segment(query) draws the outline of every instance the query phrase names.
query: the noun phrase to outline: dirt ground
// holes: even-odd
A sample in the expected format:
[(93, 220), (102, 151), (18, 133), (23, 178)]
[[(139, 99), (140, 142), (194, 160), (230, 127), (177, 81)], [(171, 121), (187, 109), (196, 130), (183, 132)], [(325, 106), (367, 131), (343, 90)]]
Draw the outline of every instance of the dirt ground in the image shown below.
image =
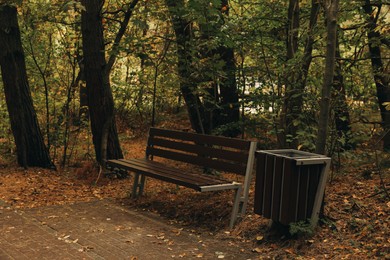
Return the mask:
[[(134, 208), (154, 212), (183, 228), (190, 230), (202, 230), (219, 239), (229, 239), (242, 243), (256, 254), (259, 259), (348, 259), (390, 259), (390, 202), (381, 182), (381, 177), (387, 188), (390, 183), (390, 169), (382, 169), (380, 175), (372, 163), (357, 161), (356, 157), (343, 160), (344, 169), (337, 171), (333, 171), (326, 189), (325, 217), (313, 235), (304, 233), (291, 237), (270, 229), (270, 221), (253, 213), (254, 179), (252, 185), (247, 215), (231, 230), (227, 229), (233, 195), (229, 192), (206, 193), (200, 194), (184, 188), (154, 180), (148, 180), (145, 196), (135, 201), (128, 199), (132, 182), (131, 177), (123, 179), (109, 178), (99, 173), (92, 162), (85, 162), (78, 168), (60, 169), (56, 171), (34, 168), (26, 170), (0, 160), (0, 199), (15, 209), (38, 207), (48, 205), (56, 205), (107, 198), (116, 199), (129, 209)], [(145, 138), (127, 140), (123, 150), (130, 151), (133, 157), (142, 157)], [(125, 153), (125, 157), (131, 156)]]

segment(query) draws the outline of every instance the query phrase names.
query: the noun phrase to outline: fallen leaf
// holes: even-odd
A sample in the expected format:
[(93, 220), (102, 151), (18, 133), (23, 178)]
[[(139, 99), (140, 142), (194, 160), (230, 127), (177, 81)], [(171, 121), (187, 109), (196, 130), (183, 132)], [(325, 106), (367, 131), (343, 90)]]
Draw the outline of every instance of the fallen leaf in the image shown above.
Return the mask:
[(285, 249), (285, 253), (286, 252), (290, 254), (295, 254), (294, 250), (291, 248), (287, 248), (289, 249)]
[(264, 237), (262, 236), (258, 236), (257, 235), (256, 240), (259, 241), (263, 240)]
[(252, 250), (252, 251), (257, 253), (261, 253), (261, 249), (257, 247)]

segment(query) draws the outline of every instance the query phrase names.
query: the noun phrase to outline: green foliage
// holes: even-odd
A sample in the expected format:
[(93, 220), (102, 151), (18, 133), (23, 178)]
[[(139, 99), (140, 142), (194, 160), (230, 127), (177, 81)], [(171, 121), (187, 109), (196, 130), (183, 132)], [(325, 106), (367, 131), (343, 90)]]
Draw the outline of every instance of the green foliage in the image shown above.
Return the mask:
[(289, 225), (289, 233), (293, 236), (311, 236), (313, 233), (313, 231), (310, 225), (309, 221), (301, 221), (297, 222), (291, 223)]
[(12, 5), (16, 6), (21, 5), (23, 1), (21, 0), (1, 0), (0, 3), (0, 5)]
[(16, 156), (14, 146), (14, 140), (11, 129), (10, 130), (10, 125), (7, 108), (7, 103), (6, 105), (5, 99), (2, 79), (0, 73), (0, 155), (0, 160), (11, 159), (15, 159)]
[[(237, 81), (240, 97), (240, 105), (243, 117), (239, 123), (222, 127), (218, 131), (223, 132), (229, 127), (245, 129), (245, 133), (258, 137), (268, 147), (276, 147), (276, 136), (285, 134), (282, 129), (278, 126), (286, 96), (286, 80), (294, 82), (296, 73), (300, 72), (309, 21), (310, 1), (300, 1), (301, 16), (298, 34), (298, 50), (292, 59), (286, 60), (286, 32), (288, 1), (277, 0), (271, 1), (229, 1), (229, 15), (220, 13), (221, 0), (184, 0), (185, 8), (178, 8), (176, 13), (191, 23), (191, 38), (189, 44), (193, 73), (188, 79), (180, 79), (178, 75), (175, 35), (170, 16), (163, 0), (139, 1), (117, 51), (117, 59), (111, 74), (111, 84), (118, 117), (131, 128), (150, 123), (153, 103), (154, 87), (156, 87), (156, 98), (157, 118), (182, 108), (184, 104), (180, 97), (180, 80), (195, 81), (199, 87), (195, 93), (212, 103), (210, 92), (211, 84), (226, 78), (228, 73), (222, 68), (226, 65), (215, 50), (222, 46), (234, 49)], [(80, 86), (84, 82), (77, 82), (82, 56), (81, 46), (80, 15), (84, 8), (79, 1), (50, 1), (36, 0), (24, 2), (19, 8), (19, 20), (26, 57), (28, 75), (37, 114), (47, 140), (51, 145), (51, 153), (62, 157), (58, 152), (70, 139), (78, 138), (80, 123)], [(367, 123), (379, 120), (375, 84), (367, 49), (365, 15), (361, 8), (361, 2), (342, 2), (340, 8), (340, 28), (339, 33), (341, 64), (348, 110), (353, 124), (351, 133), (346, 133), (353, 143), (361, 144), (371, 138), (374, 125)], [(324, 18), (321, 10), (318, 23), (314, 30), (313, 58), (309, 71), (302, 97), (303, 107), (292, 124), (298, 128), (296, 136), (287, 136), (288, 142), (297, 140), (301, 149), (313, 151), (317, 129), (318, 107), (324, 69), (325, 31)], [(129, 1), (105, 1), (103, 9), (107, 59), (112, 53), (113, 43)], [(0, 138), (10, 139), (8, 118), (4, 98), (0, 98)], [(336, 134), (334, 123), (330, 127), (332, 135), (329, 141), (329, 149), (343, 145), (347, 135), (341, 137)], [(378, 19), (378, 30), (383, 33), (388, 22), (383, 14)]]

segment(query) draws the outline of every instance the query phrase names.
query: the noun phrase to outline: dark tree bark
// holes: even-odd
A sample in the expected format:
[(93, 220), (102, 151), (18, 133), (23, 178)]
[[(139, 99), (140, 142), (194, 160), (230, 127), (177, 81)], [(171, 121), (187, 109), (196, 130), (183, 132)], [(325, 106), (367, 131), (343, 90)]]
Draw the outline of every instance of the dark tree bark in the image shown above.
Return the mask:
[[(82, 3), (86, 10), (82, 12), (82, 24), (81, 24), (83, 44), (84, 68), (87, 92), (89, 113), (91, 122), (91, 128), (93, 136), (93, 143), (95, 148), (96, 158), (99, 163), (103, 163), (105, 159), (120, 158), (124, 158), (120, 146), (117, 133), (114, 115), (114, 103), (109, 80), (109, 73), (107, 73), (107, 63), (105, 57), (105, 51), (102, 20), (102, 14), (103, 0), (82, 0)], [(108, 140), (104, 140), (105, 135)]]
[(16, 145), (18, 164), (23, 167), (31, 166), (35, 166), (47, 168), (55, 168), (50, 158), (48, 150), (44, 143), (44, 140), (38, 122), (33, 103), (26, 73), (25, 56), (22, 47), (17, 15), (17, 8), (7, 5), (0, 5), (0, 64), (5, 94), (12, 130)]
[(191, 29), (192, 25), (191, 22), (183, 18), (183, 13), (185, 9), (185, 5), (183, 0), (165, 0), (167, 6), (170, 13), (173, 26), (175, 32), (177, 49), (178, 63), (178, 72), (180, 79), (180, 88), (187, 107), (192, 128), (199, 133), (205, 133), (205, 129), (209, 128), (205, 126), (205, 116), (204, 108), (198, 96), (195, 94), (197, 86), (197, 80), (193, 78), (192, 73), (194, 70), (192, 63), (191, 49), (190, 43), (192, 35)]
[[(234, 49), (230, 47), (224, 46), (219, 46), (216, 50), (220, 58), (223, 62), (222, 70), (226, 73), (219, 81), (219, 89), (220, 95), (218, 101), (218, 107), (221, 108), (215, 118), (215, 128), (223, 126), (228, 126), (221, 133), (225, 136), (235, 137), (241, 132), (240, 127), (238, 123), (240, 119), (240, 108), (238, 96), (238, 91), (236, 81), (236, 65), (234, 57)], [(229, 5), (228, 0), (222, 0), (221, 3), (220, 12), (222, 17), (221, 21), (223, 21), (223, 15), (229, 16)], [(216, 29), (221, 31), (221, 26)]]
[(234, 137), (240, 134), (241, 130), (238, 124), (239, 120), (239, 99), (237, 86), (236, 81), (236, 67), (234, 55), (234, 49), (222, 46), (217, 50), (220, 56), (222, 61), (224, 61), (224, 65), (222, 69), (225, 73), (225, 75), (220, 81), (219, 85), (220, 95), (218, 105), (221, 109), (215, 118), (215, 128), (222, 126), (225, 126), (225, 130), (221, 132), (222, 135), (227, 136)]
[[(233, 49), (222, 45), (212, 49), (206, 48), (198, 52), (202, 53), (197, 58), (202, 59), (222, 61), (223, 65), (221, 69), (225, 74), (217, 80), (208, 75), (208, 71), (200, 71), (201, 77), (196, 78), (192, 75), (200, 74), (193, 64), (194, 61), (192, 41), (192, 23), (186, 20), (185, 15), (186, 6), (184, 1), (180, 1), (166, 0), (176, 37), (178, 61), (178, 70), (180, 78), (180, 85), (181, 91), (186, 103), (192, 127), (197, 132), (210, 134), (216, 129), (225, 125), (217, 133), (228, 136), (235, 136), (239, 134), (240, 130), (239, 126), (234, 124), (239, 122), (239, 106), (238, 93), (235, 76), (236, 69)], [(205, 41), (212, 39), (220, 30), (223, 23), (223, 13), (227, 14), (229, 6), (227, 0), (223, 0), (219, 10), (219, 17), (204, 17), (207, 19), (217, 19), (205, 24), (199, 24), (201, 36), (200, 40)], [(197, 93), (202, 88), (203, 93), (207, 91), (208, 95), (203, 95), (201, 99)], [(206, 82), (213, 82), (208, 88), (200, 85)]]
[[(374, 79), (376, 86), (378, 102), (380, 110), (382, 122), (382, 125), (385, 131), (390, 130), (390, 111), (386, 109), (385, 102), (390, 102), (390, 97), (389, 76), (388, 71), (386, 72), (383, 64), (380, 46), (381, 40), (381, 36), (380, 31), (376, 30), (377, 26), (377, 18), (379, 17), (381, 6), (381, 4), (378, 4), (378, 9), (375, 15), (374, 11), (370, 0), (365, 0), (365, 4), (363, 6), (364, 10), (367, 15), (367, 23), (368, 31), (367, 33), (369, 50)], [(390, 148), (390, 133), (386, 133), (388, 134), (384, 138), (384, 142), (383, 149), (388, 151)]]
[[(218, 82), (214, 82), (214, 89), (220, 91), (213, 91), (214, 96), (213, 97), (216, 103), (213, 110), (212, 122), (210, 124), (210, 132), (222, 126), (223, 128), (218, 131), (221, 134), (225, 136), (236, 137), (240, 132), (240, 128), (238, 124), (239, 120), (239, 102), (238, 91), (236, 81), (236, 67), (233, 48), (221, 45), (214, 50), (209, 50), (208, 54), (212, 57), (215, 56), (218, 60), (222, 61), (223, 65), (221, 69), (224, 74), (223, 76), (219, 78)], [(223, 15), (229, 15), (229, 5), (227, 0), (222, 0), (221, 5), (218, 11), (219, 13), (219, 18), (220, 22), (216, 21), (212, 23), (214, 27), (211, 34), (206, 35), (206, 38), (210, 39), (215, 36), (220, 31), (224, 21)]]
[(342, 72), (341, 56), (339, 46), (338, 36), (336, 36), (336, 60), (334, 76), (333, 83), (333, 87), (332, 98), (334, 101), (334, 114), (335, 126), (338, 137), (345, 139), (341, 146), (341, 149), (347, 150), (354, 149), (354, 144), (350, 141), (351, 127), (351, 122), (350, 117), (349, 110), (346, 98), (346, 92), (344, 84), (344, 78)]

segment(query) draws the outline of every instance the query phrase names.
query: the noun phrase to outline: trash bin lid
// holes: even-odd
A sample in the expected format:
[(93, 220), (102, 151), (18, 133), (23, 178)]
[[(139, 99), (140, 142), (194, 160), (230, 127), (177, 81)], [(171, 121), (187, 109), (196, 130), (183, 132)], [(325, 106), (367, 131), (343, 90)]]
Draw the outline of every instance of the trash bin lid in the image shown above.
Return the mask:
[(312, 153), (302, 151), (293, 149), (282, 149), (278, 150), (260, 150), (256, 151), (256, 155), (261, 154), (267, 154), (272, 156), (281, 157), (296, 161), (297, 165), (314, 164), (320, 164), (324, 163), (329, 160), (330, 160), (330, 158), (323, 155)]

